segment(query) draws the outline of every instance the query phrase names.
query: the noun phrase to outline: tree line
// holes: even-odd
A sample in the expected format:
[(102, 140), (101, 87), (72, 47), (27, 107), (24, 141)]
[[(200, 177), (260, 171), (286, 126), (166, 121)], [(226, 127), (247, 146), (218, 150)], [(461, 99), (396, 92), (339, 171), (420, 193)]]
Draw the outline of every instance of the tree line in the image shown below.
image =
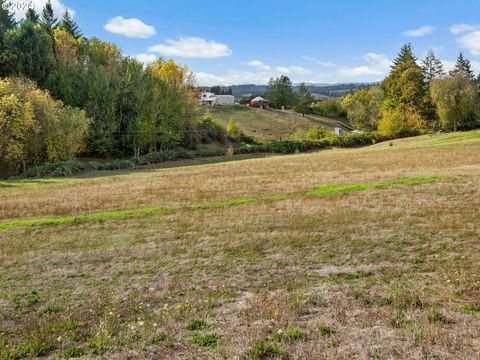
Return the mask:
[[(0, 150), (0, 172), (14, 175), (27, 167), (41, 162), (63, 160), (70, 158), (78, 151), (90, 156), (115, 157), (128, 156), (181, 146), (191, 148), (208, 139), (210, 122), (202, 123), (193, 90), (195, 84), (194, 77), (187, 67), (177, 64), (172, 60), (158, 59), (147, 66), (133, 58), (123, 55), (116, 45), (96, 38), (86, 39), (69, 12), (65, 11), (61, 19), (56, 18), (49, 0), (40, 14), (30, 8), (24, 18), (17, 23), (12, 13), (0, 6), (0, 76), (4, 79), (0, 85), (0, 143), (15, 144), (16, 150), (3, 146)], [(47, 137), (37, 136), (40, 131), (39, 124), (48, 128), (50, 123), (57, 123), (64, 132), (62, 136), (69, 136), (71, 128), (76, 128), (74, 146), (64, 151), (48, 151)], [(34, 93), (45, 100), (40, 104), (25, 94)], [(39, 143), (34, 154), (28, 144), (34, 139)], [(6, 1), (0, 0), (0, 5)]]
[(392, 138), (415, 135), (430, 131), (453, 131), (473, 129), (480, 126), (480, 75), (475, 78), (470, 62), (460, 51), (454, 69), (446, 73), (441, 62), (431, 50), (424, 60), (419, 64), (410, 44), (406, 44), (402, 48), (392, 64), (390, 73), (378, 86), (360, 89), (353, 93), (346, 96), (342, 101), (342, 105), (347, 112), (347, 116), (354, 124), (356, 128), (368, 131), (376, 131), (380, 136)]

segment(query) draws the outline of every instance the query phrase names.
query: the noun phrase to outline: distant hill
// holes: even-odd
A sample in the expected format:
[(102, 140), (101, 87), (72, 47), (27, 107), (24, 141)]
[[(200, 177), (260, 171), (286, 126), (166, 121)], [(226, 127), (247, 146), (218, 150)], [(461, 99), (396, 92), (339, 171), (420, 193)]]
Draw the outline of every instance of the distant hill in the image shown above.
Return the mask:
[[(341, 83), (337, 84), (314, 84), (306, 85), (311, 93), (321, 95), (328, 97), (342, 97), (347, 93), (356, 90), (361, 87), (377, 85), (379, 83)], [(236, 98), (240, 98), (244, 96), (253, 96), (262, 95), (266, 89), (266, 85), (244, 84), (246, 85), (219, 86), (223, 90), (230, 88), (232, 89), (232, 93)], [(298, 90), (299, 85), (295, 84), (293, 87), (294, 91)]]

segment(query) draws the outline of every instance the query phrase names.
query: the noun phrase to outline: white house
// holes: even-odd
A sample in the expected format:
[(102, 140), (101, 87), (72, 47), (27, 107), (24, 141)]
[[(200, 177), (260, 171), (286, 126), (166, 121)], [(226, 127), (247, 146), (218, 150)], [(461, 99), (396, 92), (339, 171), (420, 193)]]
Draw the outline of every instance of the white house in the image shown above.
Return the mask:
[(202, 105), (213, 105), (216, 100), (215, 94), (210, 92), (203, 92), (200, 97), (199, 100), (199, 104)]
[(214, 93), (210, 92), (203, 92), (200, 97), (199, 100), (199, 104), (202, 105), (234, 105), (234, 96), (230, 95), (215, 95)]

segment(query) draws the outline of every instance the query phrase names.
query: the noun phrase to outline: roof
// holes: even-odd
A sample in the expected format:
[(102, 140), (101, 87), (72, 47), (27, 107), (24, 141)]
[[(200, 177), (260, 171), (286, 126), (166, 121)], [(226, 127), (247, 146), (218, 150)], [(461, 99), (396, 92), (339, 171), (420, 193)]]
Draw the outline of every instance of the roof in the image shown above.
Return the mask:
[(256, 102), (261, 101), (268, 101), (268, 100), (263, 98), (259, 96), (255, 98), (250, 101), (258, 101)]

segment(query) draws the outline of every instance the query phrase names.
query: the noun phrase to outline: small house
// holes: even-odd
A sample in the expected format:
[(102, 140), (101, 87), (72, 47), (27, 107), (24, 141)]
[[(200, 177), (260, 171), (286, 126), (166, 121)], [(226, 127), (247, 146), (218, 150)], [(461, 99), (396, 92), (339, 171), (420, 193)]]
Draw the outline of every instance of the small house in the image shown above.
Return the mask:
[(251, 100), (250, 105), (251, 107), (262, 108), (267, 108), (269, 104), (269, 101), (259, 96)]
[(199, 104), (202, 105), (213, 105), (216, 100), (216, 97), (214, 93), (210, 92), (203, 92), (200, 97), (199, 100)]
[(343, 129), (339, 127), (335, 127), (334, 130), (336, 136), (340, 136), (344, 134), (344, 130)]

